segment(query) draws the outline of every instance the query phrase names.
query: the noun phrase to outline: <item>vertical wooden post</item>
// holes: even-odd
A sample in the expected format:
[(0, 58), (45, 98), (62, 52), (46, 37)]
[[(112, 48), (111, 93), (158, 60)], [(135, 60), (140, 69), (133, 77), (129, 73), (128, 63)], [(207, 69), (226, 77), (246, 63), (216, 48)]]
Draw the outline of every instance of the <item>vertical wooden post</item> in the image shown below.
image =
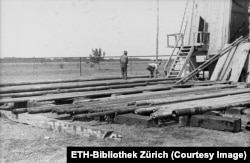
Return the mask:
[(81, 56), (80, 58), (80, 77), (82, 73), (81, 72), (82, 72), (81, 68), (82, 70), (81, 61)]

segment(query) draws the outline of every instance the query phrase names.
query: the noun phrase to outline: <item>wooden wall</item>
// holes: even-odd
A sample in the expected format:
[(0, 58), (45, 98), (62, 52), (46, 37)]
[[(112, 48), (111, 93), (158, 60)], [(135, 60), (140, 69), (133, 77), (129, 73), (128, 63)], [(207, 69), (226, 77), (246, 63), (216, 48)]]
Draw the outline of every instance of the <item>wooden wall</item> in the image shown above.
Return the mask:
[[(239, 33), (233, 36), (230, 36), (233, 32), (236, 33), (235, 31), (239, 30), (239, 22), (242, 23), (242, 21), (246, 19), (242, 18), (242, 15), (248, 17), (247, 13), (248, 5), (249, 0), (237, 0), (238, 4), (235, 4), (234, 0), (189, 0), (189, 12), (185, 15), (189, 17), (184, 40), (184, 44), (189, 45), (193, 45), (194, 41), (194, 33), (201, 29), (205, 32), (209, 32), (210, 34), (208, 54), (215, 54), (219, 52), (223, 48), (225, 44), (237, 37), (238, 37)], [(201, 27), (200, 21), (202, 17), (203, 21), (204, 19), (205, 25)], [(238, 2), (242, 5), (247, 4), (244, 9), (240, 8)], [(247, 19), (247, 25), (249, 23)], [(246, 27), (246, 24), (242, 25)], [(241, 14), (246, 12), (246, 14)]]

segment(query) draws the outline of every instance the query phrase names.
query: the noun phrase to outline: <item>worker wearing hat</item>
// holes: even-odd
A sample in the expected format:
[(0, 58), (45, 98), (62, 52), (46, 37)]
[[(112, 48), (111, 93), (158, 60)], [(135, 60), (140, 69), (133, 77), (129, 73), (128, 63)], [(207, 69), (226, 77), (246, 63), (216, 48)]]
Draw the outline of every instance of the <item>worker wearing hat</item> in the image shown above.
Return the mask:
[(124, 53), (120, 58), (121, 73), (121, 75), (123, 80), (127, 80), (127, 68), (128, 62), (127, 51), (124, 51)]

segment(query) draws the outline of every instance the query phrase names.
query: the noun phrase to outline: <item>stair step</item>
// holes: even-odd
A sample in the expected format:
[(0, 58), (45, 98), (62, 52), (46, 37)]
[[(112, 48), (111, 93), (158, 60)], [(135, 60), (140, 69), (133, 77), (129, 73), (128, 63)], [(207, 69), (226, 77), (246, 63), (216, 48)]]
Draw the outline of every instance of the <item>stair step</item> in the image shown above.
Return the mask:
[(191, 48), (193, 46), (183, 46), (183, 48)]
[(180, 70), (175, 70), (173, 69), (169, 72), (180, 72)]
[(184, 65), (182, 64), (178, 63), (180, 64), (175, 64), (172, 66), (177, 66)]
[(179, 52), (179, 54), (189, 54), (189, 52)]
[(186, 53), (190, 52), (190, 49), (183, 49), (179, 51), (182, 52), (188, 52)]
[(178, 72), (169, 72), (170, 75), (178, 75), (180, 73)]
[(178, 63), (183, 62), (182, 65), (184, 62), (184, 60), (175, 60), (174, 64)]
[(168, 75), (168, 77), (177, 77), (179, 75)]
[(188, 57), (186, 55), (184, 56), (177, 56), (177, 58), (184, 58), (184, 59)]

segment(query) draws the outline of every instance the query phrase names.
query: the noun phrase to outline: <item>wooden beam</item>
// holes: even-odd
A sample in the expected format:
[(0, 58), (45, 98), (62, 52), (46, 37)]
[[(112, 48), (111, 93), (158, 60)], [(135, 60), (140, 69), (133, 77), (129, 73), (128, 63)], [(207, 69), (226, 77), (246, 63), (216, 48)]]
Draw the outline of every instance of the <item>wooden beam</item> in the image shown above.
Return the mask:
[(241, 130), (241, 119), (237, 118), (227, 117), (216, 116), (210, 115), (193, 115), (195, 116), (191, 116), (190, 121), (190, 126), (195, 127), (200, 127), (208, 129), (223, 131), (238, 132), (242, 131)]
[[(227, 61), (228, 56), (230, 53), (230, 51), (226, 53), (226, 54), (219, 58), (217, 62), (213, 72), (210, 79), (211, 81), (215, 81), (219, 79), (219, 76), (222, 70), (225, 65), (226, 59)], [(228, 45), (228, 44), (223, 47), (225, 48), (230, 45)]]
[(232, 68), (231, 76), (229, 80), (234, 82), (238, 82), (240, 76), (243, 68), (245, 64), (247, 57), (249, 53), (250, 47), (250, 43), (243, 43), (239, 45), (236, 51), (234, 57), (235, 55), (235, 57)]

